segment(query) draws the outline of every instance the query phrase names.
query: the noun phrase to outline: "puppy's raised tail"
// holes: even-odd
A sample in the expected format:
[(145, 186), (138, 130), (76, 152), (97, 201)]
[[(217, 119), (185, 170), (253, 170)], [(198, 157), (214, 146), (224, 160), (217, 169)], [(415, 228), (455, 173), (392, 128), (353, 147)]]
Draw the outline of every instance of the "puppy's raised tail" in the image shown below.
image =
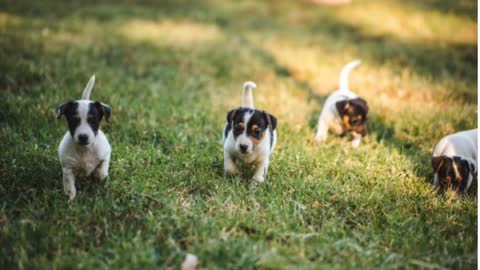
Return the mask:
[(340, 90), (347, 90), (349, 89), (348, 78), (350, 71), (362, 63), (358, 59), (351, 62), (344, 66), (341, 72), (339, 83)]
[(253, 100), (252, 89), (256, 88), (256, 84), (254, 82), (248, 81), (246, 82), (245, 82), (243, 86), (242, 104), (243, 107), (253, 108)]
[(83, 89), (82, 99), (85, 100), (89, 100), (89, 97), (92, 89), (95, 83), (95, 75), (92, 75), (92, 76), (86, 86), (84, 90)]

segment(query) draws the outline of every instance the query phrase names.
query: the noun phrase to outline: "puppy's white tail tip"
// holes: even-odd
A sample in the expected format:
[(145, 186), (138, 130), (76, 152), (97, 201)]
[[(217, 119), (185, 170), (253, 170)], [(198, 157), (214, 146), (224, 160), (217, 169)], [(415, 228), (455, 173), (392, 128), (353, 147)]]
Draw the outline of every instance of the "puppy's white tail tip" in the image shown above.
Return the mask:
[(252, 89), (256, 88), (256, 84), (255, 83), (251, 81), (248, 81), (244, 83), (243, 88), (243, 107), (253, 108), (253, 100)]
[(351, 70), (361, 64), (361, 60), (359, 59), (357, 59), (350, 62), (344, 66), (341, 72), (339, 85), (341, 90), (347, 90), (349, 89), (348, 80), (348, 76)]
[(91, 91), (92, 90), (95, 83), (95, 74), (93, 74), (89, 80), (89, 81), (86, 86), (84, 90), (82, 95), (82, 99), (87, 100), (88, 100), (90, 95)]
[(245, 90), (250, 89), (254, 89), (256, 88), (256, 84), (255, 83), (251, 81), (248, 81), (244, 83), (243, 88)]

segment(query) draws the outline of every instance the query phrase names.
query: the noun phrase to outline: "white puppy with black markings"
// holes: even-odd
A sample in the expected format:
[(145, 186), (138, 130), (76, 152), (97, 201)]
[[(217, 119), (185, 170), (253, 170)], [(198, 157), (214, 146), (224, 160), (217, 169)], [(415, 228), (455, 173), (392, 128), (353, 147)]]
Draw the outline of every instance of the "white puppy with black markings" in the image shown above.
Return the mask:
[(470, 186), (477, 171), (478, 165), (477, 152), (478, 154), (478, 129), (474, 129), (472, 130), (464, 131), (449, 135), (441, 139), (435, 147), (431, 161), (434, 174), (434, 179), (433, 183), (435, 189), (439, 188), (443, 189), (449, 187), (453, 187), (459, 194), (466, 192)]
[(277, 135), (276, 131), (277, 121), (276, 117), (263, 110), (258, 110), (253, 107), (253, 103), (252, 88), (256, 87), (255, 83), (251, 82), (246, 82), (243, 87), (243, 106), (230, 111), (227, 114), (225, 126), (222, 135), (222, 140), (224, 147), (224, 167), (226, 174), (231, 175), (237, 173), (237, 167), (236, 162), (239, 161), (249, 164), (253, 164), (256, 169), (253, 178), (259, 182), (263, 182), (267, 174), (269, 163), (269, 158), (273, 151), (277, 140)]
[(350, 131), (354, 138), (352, 142), (352, 147), (357, 148), (361, 142), (361, 138), (368, 134), (367, 124), (369, 108), (366, 101), (351, 91), (349, 89), (348, 78), (349, 72), (361, 63), (358, 59), (349, 63), (342, 69), (339, 84), (339, 89), (331, 94), (324, 103), (323, 109), (319, 117), (318, 123), (318, 127), (315, 139), (316, 142), (321, 142), (326, 141), (329, 129), (331, 130), (337, 135), (342, 135)]
[(100, 123), (103, 117), (108, 122), (111, 112), (111, 108), (106, 104), (96, 101), (89, 100), (90, 94), (95, 82), (95, 74), (90, 79), (83, 92), (81, 100), (71, 101), (58, 106), (56, 110), (56, 115), (57, 119), (65, 115), (68, 125), (68, 130), (64, 136), (59, 146), (59, 156), (62, 167), (64, 192), (69, 196), (70, 200), (74, 199), (76, 195), (75, 181), (76, 177), (92, 175), (101, 180), (105, 179), (108, 175), (109, 166), (111, 151), (111, 147), (105, 135), (100, 129)]

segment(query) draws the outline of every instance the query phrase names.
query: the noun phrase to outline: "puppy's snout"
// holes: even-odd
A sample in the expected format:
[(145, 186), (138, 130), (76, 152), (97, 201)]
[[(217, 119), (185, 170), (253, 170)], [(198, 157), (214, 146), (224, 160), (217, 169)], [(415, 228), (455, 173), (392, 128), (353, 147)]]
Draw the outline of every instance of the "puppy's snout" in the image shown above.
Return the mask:
[(246, 153), (248, 149), (248, 145), (242, 144), (240, 144), (239, 147), (240, 147), (240, 151), (243, 153)]
[(362, 130), (362, 133), (361, 133), (363, 137), (367, 136), (369, 133), (369, 132), (368, 128), (365, 124)]
[(88, 144), (89, 142), (89, 136), (85, 134), (79, 134), (78, 137), (79, 144), (84, 145)]

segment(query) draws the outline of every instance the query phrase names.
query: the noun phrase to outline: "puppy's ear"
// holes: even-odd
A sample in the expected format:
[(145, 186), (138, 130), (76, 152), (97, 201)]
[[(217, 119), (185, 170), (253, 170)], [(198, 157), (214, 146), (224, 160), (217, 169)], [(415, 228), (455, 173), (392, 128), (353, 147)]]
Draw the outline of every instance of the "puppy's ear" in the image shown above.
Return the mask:
[(227, 123), (231, 123), (233, 120), (238, 109), (234, 109), (230, 111), (227, 114), (227, 115), (226, 119)]
[(101, 116), (103, 116), (108, 123), (111, 113), (111, 107), (110, 107), (106, 104), (96, 101), (94, 104), (94, 105), (96, 108), (101, 114)]
[(353, 105), (361, 107), (367, 114), (369, 110), (369, 108), (367, 102), (362, 98), (355, 98), (350, 101)]
[(266, 118), (266, 120), (268, 124), (271, 128), (273, 130), (275, 130), (277, 125), (277, 121), (276, 117), (264, 111), (264, 114)]
[(477, 170), (477, 168), (476, 164), (472, 163), (474, 162), (468, 161), (468, 166), (470, 170), (470, 171), (473, 175), (476, 174)]
[(434, 173), (436, 173), (440, 170), (444, 163), (445, 159), (445, 157), (443, 156), (440, 156), (436, 157), (432, 157), (431, 162)]
[(348, 108), (349, 108), (350, 104), (349, 100), (344, 100), (336, 103), (336, 108), (340, 116), (343, 116)]
[(72, 102), (69, 102), (62, 104), (57, 107), (56, 110), (56, 118), (58, 119), (63, 115), (65, 114), (72, 104)]

